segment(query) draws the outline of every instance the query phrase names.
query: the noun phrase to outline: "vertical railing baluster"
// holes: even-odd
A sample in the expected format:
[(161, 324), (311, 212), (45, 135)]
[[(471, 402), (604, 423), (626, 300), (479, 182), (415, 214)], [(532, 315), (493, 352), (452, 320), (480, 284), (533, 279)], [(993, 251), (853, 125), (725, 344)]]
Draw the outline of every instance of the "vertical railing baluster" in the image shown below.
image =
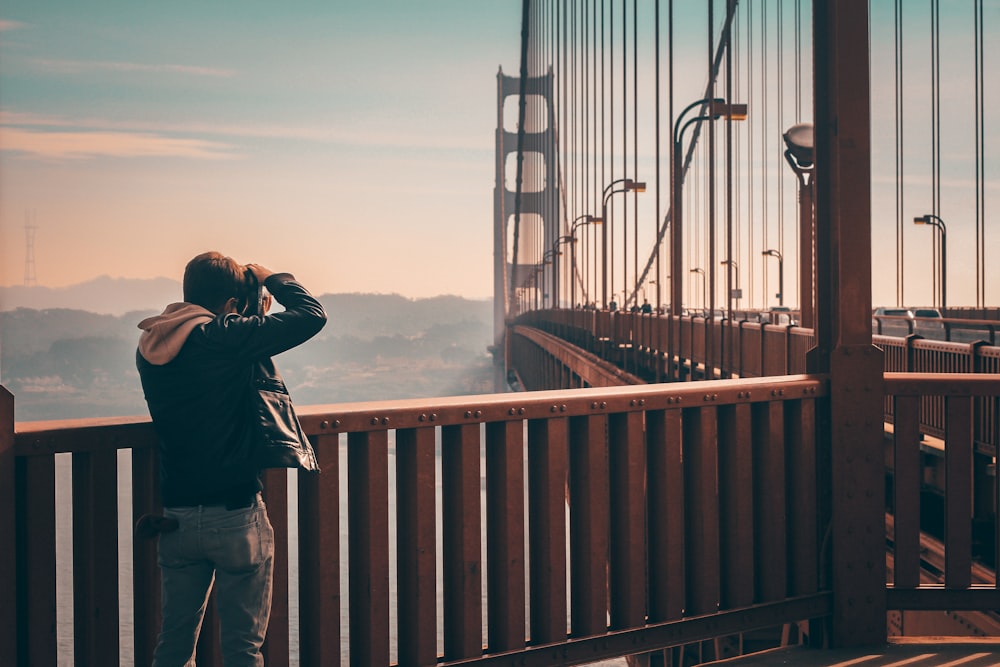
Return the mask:
[(569, 458), (570, 522), (571, 634), (577, 638), (607, 631), (608, 590), (607, 565), (609, 549), (610, 522), (609, 513), (610, 507), (608, 470), (607, 417), (601, 414), (570, 418)]
[(435, 429), (425, 428), (399, 430), (396, 435), (396, 468), (397, 490), (396, 500), (398, 621), (399, 666), (434, 664), (437, 658), (436, 555), (436, 488)]
[(646, 416), (648, 469), (649, 580), (649, 621), (656, 622), (678, 619), (682, 616), (685, 604), (685, 585), (684, 468), (682, 452), (681, 411), (675, 410), (649, 411)]
[(787, 506), (783, 409), (783, 401), (775, 400), (754, 404), (753, 409), (754, 488), (755, 524), (757, 537), (756, 550), (756, 577), (758, 601), (763, 602), (786, 598), (788, 589), (787, 550)]
[(352, 666), (389, 664), (389, 567), (388, 528), (388, 443), (386, 430), (369, 432), (351, 432), (348, 437), (348, 490), (349, 542), (350, 660)]
[[(136, 665), (148, 665), (152, 663), (153, 652), (157, 643), (161, 619), (161, 601), (160, 572), (157, 563), (157, 539), (133, 539), (133, 620), (134, 661)], [(132, 449), (132, 493), (133, 525), (143, 514), (160, 514), (162, 510), (160, 498), (160, 483), (157, 450), (155, 443), (150, 446), (137, 446)]]
[(530, 634), (532, 643), (546, 643), (565, 640), (567, 635), (566, 554), (566, 494), (568, 469), (567, 456), (567, 418), (555, 417), (529, 420), (528, 447), (530, 598)]
[(341, 652), (341, 616), (340, 487), (339, 434), (316, 436), (313, 442), (321, 473), (298, 472), (298, 563), (300, 665), (334, 665), (343, 663)]
[(972, 509), (971, 494), (973, 449), (971, 425), (972, 413), (972, 396), (946, 396), (945, 401), (946, 420), (945, 455), (946, 474), (945, 527), (945, 585), (949, 588), (967, 588), (971, 583), (971, 527)]
[(525, 549), (524, 425), (521, 420), (489, 423), (486, 430), (486, 477), (487, 481), (486, 508), (487, 553), (488, 645), (491, 653), (520, 649), (525, 645)]
[(636, 411), (612, 414), (609, 418), (609, 459), (611, 514), (611, 536), (609, 572), (610, 586), (610, 619), (613, 630), (641, 626), (644, 622), (646, 607), (646, 553), (645, 530), (646, 526), (645, 505), (645, 442), (643, 434), (643, 413)]
[(683, 455), (685, 463), (686, 556), (687, 594), (685, 609), (687, 615), (699, 615), (717, 612), (720, 599), (719, 516), (719, 501), (717, 467), (718, 462), (716, 409), (707, 407), (690, 408), (683, 410)]
[(816, 414), (815, 400), (810, 398), (799, 401), (789, 401), (785, 403), (786, 456), (788, 457), (789, 521), (791, 595), (803, 595), (819, 591), (819, 547), (818, 496), (819, 472), (817, 467)]
[(463, 424), (442, 428), (442, 505), (444, 629), (444, 652), (446, 660), (482, 655), (482, 553), (481, 484), (479, 430), (479, 424)]
[(718, 411), (719, 465), (719, 488), (721, 515), (722, 584), (720, 601), (723, 608), (735, 608), (751, 605), (754, 600), (754, 577), (747, 575), (755, 571), (754, 552), (755, 519), (753, 509), (754, 466), (751, 433), (751, 406), (746, 403), (720, 407)]
[(73, 528), (74, 650), (75, 660), (83, 664), (107, 666), (119, 664), (118, 556), (117, 453), (114, 449), (73, 453)]
[(922, 481), (919, 422), (920, 396), (896, 396), (894, 410), (894, 473), (893, 477), (894, 491), (894, 562), (893, 585), (898, 588), (916, 588), (920, 582), (920, 521), (921, 507), (920, 492)]
[(272, 575), (272, 601), (268, 627), (262, 651), (266, 664), (284, 664), (289, 660), (290, 652), (289, 632), (288, 525), (288, 500), (287, 469), (267, 469), (263, 475), (263, 497), (267, 507), (268, 516), (274, 532), (274, 555)]
[(16, 503), (19, 507), (15, 542), (18, 546), (17, 563), (17, 618), (19, 662), (10, 664), (54, 666), (58, 663), (57, 642), (55, 462), (53, 455), (21, 458), (16, 463)]

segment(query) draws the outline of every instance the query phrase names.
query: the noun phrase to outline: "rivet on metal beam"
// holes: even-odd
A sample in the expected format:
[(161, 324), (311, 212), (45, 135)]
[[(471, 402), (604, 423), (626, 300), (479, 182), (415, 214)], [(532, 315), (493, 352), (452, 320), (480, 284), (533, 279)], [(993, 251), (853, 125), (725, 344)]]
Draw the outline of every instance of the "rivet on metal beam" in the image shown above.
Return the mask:
[(630, 407), (632, 407), (636, 406), (636, 401), (635, 399), (631, 399), (629, 403)]
[(390, 418), (388, 417), (384, 417), (382, 420), (382, 425), (388, 425), (390, 421)]
[(370, 424), (373, 425), (378, 425), (379, 421), (377, 417), (373, 417), (372, 419), (371, 417)]
[(472, 414), (472, 412), (470, 411), (465, 411), (464, 416), (466, 419), (471, 418)]
[(550, 408), (550, 412), (554, 413), (557, 412), (558, 408), (556, 405), (552, 405)]
[(644, 406), (645, 404), (645, 399), (639, 399), (639, 406)]
[(329, 423), (327, 420), (323, 420), (320, 425), (321, 430), (322, 429), (326, 429), (329, 427)]
[(431, 422), (432, 422), (436, 421), (437, 417), (438, 416), (434, 413), (432, 413), (429, 418)]
[(604, 409), (607, 407), (607, 403), (603, 401), (600, 404), (600, 408), (603, 409)]
[(418, 419), (419, 419), (420, 422), (423, 422), (427, 420), (427, 415), (425, 414), (421, 414)]
[(508, 414), (512, 416), (514, 416), (516, 413), (517, 412), (515, 408), (513, 408), (513, 407), (509, 409)]
[(520, 415), (524, 415), (525, 413), (525, 408), (522, 407), (518, 409), (518, 414)]
[(338, 428), (342, 425), (341, 424), (340, 420), (334, 420), (333, 424), (334, 428)]
[(476, 410), (474, 413), (474, 417), (478, 419), (479, 418), (482, 416), (482, 411), (480, 410)]
[(598, 407), (598, 403), (596, 402), (592, 402), (591, 407), (591, 409), (597, 409)]
[(561, 407), (559, 408), (560, 412), (564, 412), (567, 410), (567, 406), (564, 404), (559, 406)]

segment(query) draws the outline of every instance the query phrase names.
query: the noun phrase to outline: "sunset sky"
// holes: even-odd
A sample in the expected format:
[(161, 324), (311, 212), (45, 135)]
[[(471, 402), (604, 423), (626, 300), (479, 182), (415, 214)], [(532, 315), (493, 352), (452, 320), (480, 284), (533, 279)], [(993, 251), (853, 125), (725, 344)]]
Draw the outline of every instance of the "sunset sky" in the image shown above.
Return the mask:
[[(99, 276), (179, 279), (186, 260), (212, 248), (238, 259), (293, 272), (313, 291), (398, 293), (411, 298), (450, 294), (476, 298), (492, 297), (494, 152), (497, 70), (514, 75), (519, 69), (520, 2), (513, 0), (312, 0), (291, 5), (265, 0), (153, 3), (128, 0), (6, 0), (0, 8), (0, 285), (20, 285), (25, 280), (26, 224), (33, 225), (36, 284), (59, 288)], [(873, 300), (876, 305), (895, 304), (896, 219), (904, 220), (906, 303), (930, 305), (935, 277), (928, 267), (935, 258), (930, 229), (910, 224), (914, 216), (931, 212), (930, 17), (926, 6), (905, 2), (905, 181), (901, 214), (896, 206), (893, 4), (872, 1), (872, 112)], [(942, 2), (942, 217), (948, 220), (949, 305), (976, 303), (972, 80), (972, 14), (969, 2)], [(704, 4), (677, 2), (677, 104), (700, 98), (705, 87)], [(985, 218), (989, 224), (1000, 204), (1000, 86), (995, 85), (1000, 51), (986, 49)], [(743, 90), (751, 108), (748, 126), (770, 126), (767, 173), (783, 186), (784, 225), (795, 225), (795, 180), (781, 158), (779, 122), (798, 122), (788, 110), (783, 119)], [(774, 296), (774, 265), (759, 254), (780, 239), (774, 227), (745, 245), (738, 262), (758, 308)], [(650, 61), (643, 58), (639, 178), (654, 178)], [(644, 225), (639, 244), (648, 249), (658, 218), (651, 192), (636, 205)], [(1000, 40), (1000, 0), (985, 1), (986, 45)], [(997, 304), (1000, 264), (986, 259), (986, 302)], [(771, 210), (751, 210), (753, 216), (782, 218), (773, 193), (755, 199)], [(775, 89), (777, 57), (770, 52), (768, 89)], [(786, 233), (785, 259), (795, 257), (793, 228)], [(987, 224), (986, 248), (997, 247), (995, 225)], [(757, 52), (752, 86), (764, 86)], [(793, 2), (784, 2), (785, 24), (791, 20)], [(790, 302), (797, 302), (796, 285), (786, 288)], [(646, 17), (643, 49), (651, 49)], [(787, 49), (785, 79), (793, 72)], [(811, 120), (809, 99), (801, 121)], [(811, 55), (804, 54), (807, 80)], [(685, 299), (701, 300), (697, 289)], [(652, 3), (639, 3), (648, 16)]]
[(122, 0), (96, 2), (7, 0), (0, 11), (0, 286), (24, 282), (27, 223), (36, 226), (34, 248), (36, 283), (57, 288), (103, 275), (131, 278), (180, 277), (185, 261), (205, 249), (217, 249), (240, 260), (292, 272), (317, 292), (395, 292), (415, 298), (453, 292), (470, 297), (490, 296), (497, 70), (515, 74), (519, 65), (520, 3), (450, 0), (315, 1), (291, 6), (270, 1), (153, 3)]

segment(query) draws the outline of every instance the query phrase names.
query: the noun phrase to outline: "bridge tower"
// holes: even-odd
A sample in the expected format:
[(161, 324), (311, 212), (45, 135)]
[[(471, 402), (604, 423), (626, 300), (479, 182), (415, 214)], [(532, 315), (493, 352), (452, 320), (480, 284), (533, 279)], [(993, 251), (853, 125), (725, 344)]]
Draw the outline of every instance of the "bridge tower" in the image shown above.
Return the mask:
[[(537, 238), (540, 233), (543, 249), (550, 249), (559, 237), (558, 156), (553, 99), (553, 75), (551, 69), (546, 75), (525, 78), (506, 76), (500, 68), (497, 75), (496, 181), (494, 193), (494, 334), (495, 356), (498, 361), (504, 350), (504, 334), (506, 322), (518, 305), (510, 301), (519, 288), (534, 286), (536, 296), (556, 298), (551, 289), (554, 271), (544, 272), (544, 258), (537, 248)], [(531, 109), (530, 114), (519, 113), (524, 126), (508, 130), (504, 125), (504, 105), (508, 97), (525, 95), (523, 102)], [(529, 227), (533, 233), (535, 247), (529, 250), (526, 243)], [(520, 183), (515, 182), (513, 167), (517, 167)], [(510, 155), (521, 162), (508, 165)]]

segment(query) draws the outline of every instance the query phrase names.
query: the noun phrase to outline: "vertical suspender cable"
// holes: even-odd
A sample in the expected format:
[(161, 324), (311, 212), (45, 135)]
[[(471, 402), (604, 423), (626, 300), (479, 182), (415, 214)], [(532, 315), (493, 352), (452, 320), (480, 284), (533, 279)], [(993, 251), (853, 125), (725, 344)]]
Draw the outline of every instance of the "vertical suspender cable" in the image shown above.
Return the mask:
[(904, 275), (905, 262), (904, 243), (904, 142), (903, 138), (904, 116), (903, 94), (904, 90), (902, 11), (902, 0), (894, 0), (895, 74), (895, 145), (896, 175), (895, 191), (896, 201), (896, 305), (902, 307), (905, 302)]
[[(776, 55), (777, 99), (776, 127), (777, 131), (776, 136), (780, 138), (784, 130), (784, 71), (783, 62), (784, 58), (783, 27), (783, 0), (778, 0), (776, 10), (776, 38), (777, 42)], [(787, 174), (786, 170), (781, 170), (780, 165), (777, 177), (777, 202), (779, 202), (777, 213), (778, 237), (778, 248), (781, 253), (785, 254), (784, 239), (784, 184)], [(780, 148), (774, 155), (780, 154)]]
[[(715, 162), (716, 154), (716, 124), (709, 121), (707, 148), (708, 154), (707, 167), (708, 221), (706, 242), (708, 255), (704, 278), (708, 283), (707, 289), (708, 299), (704, 305), (707, 317), (713, 319), (716, 287), (716, 197)], [(710, 0), (708, 10), (708, 34), (707, 69), (712, 88), (709, 97), (716, 98), (716, 84), (713, 65), (714, 41), (714, 12), (715, 0)], [(714, 357), (711, 346), (714, 340), (709, 333), (712, 329), (706, 325), (706, 361), (711, 362)], [(712, 366), (706, 363), (706, 370)]]
[[(628, 4), (626, 0), (622, 0), (622, 176), (628, 176), (628, 41), (627, 18)], [(625, 291), (628, 285), (628, 195), (622, 197), (622, 300), (618, 303), (619, 308), (625, 309)]]
[(522, 16), (521, 39), (518, 124), (517, 133), (517, 163), (515, 187), (515, 212), (512, 261), (515, 268), (512, 272), (511, 283), (509, 287), (509, 303), (514, 303), (515, 299), (516, 279), (518, 259), (523, 166), (525, 103), (525, 93), (527, 80), (528, 66), (527, 58), (528, 48), (530, 0), (522, 0)]
[[(661, 183), (661, 167), (660, 163), (661, 155), (660, 113), (660, 0), (654, 0), (654, 110), (655, 158), (655, 200), (653, 237), (655, 245), (655, 308), (658, 312), (662, 303), (661, 294), (662, 287), (661, 254), (661, 242), (659, 236), (659, 226)], [(659, 380), (660, 364), (656, 363), (658, 381)], [(657, 350), (662, 351), (660, 343)]]
[(976, 256), (976, 280), (977, 284), (976, 307), (981, 309), (986, 305), (985, 286), (985, 156), (984, 131), (984, 81), (983, 58), (984, 42), (983, 19), (983, 0), (973, 0), (975, 45), (974, 52), (975, 90), (974, 112), (975, 120), (975, 190)]
[[(632, 178), (638, 180), (639, 176), (638, 171), (638, 53), (637, 49), (638, 35), (637, 24), (638, 26), (637, 0), (633, 0), (633, 163)], [(639, 284), (638, 283), (639, 274), (638, 269), (638, 228), (639, 219), (638, 210), (638, 192), (633, 192), (634, 209), (633, 258), (633, 283), (635, 287), (633, 294), (633, 306), (637, 306)]]
[[(931, 119), (932, 129), (932, 208), (934, 215), (940, 216), (940, 162), (941, 158), (940, 149), (940, 38), (939, 5), (938, 0), (931, 0), (931, 43), (932, 115)], [(934, 306), (941, 305), (939, 265), (937, 261), (938, 251), (938, 237), (934, 233), (932, 242), (933, 252), (933, 282)]]

